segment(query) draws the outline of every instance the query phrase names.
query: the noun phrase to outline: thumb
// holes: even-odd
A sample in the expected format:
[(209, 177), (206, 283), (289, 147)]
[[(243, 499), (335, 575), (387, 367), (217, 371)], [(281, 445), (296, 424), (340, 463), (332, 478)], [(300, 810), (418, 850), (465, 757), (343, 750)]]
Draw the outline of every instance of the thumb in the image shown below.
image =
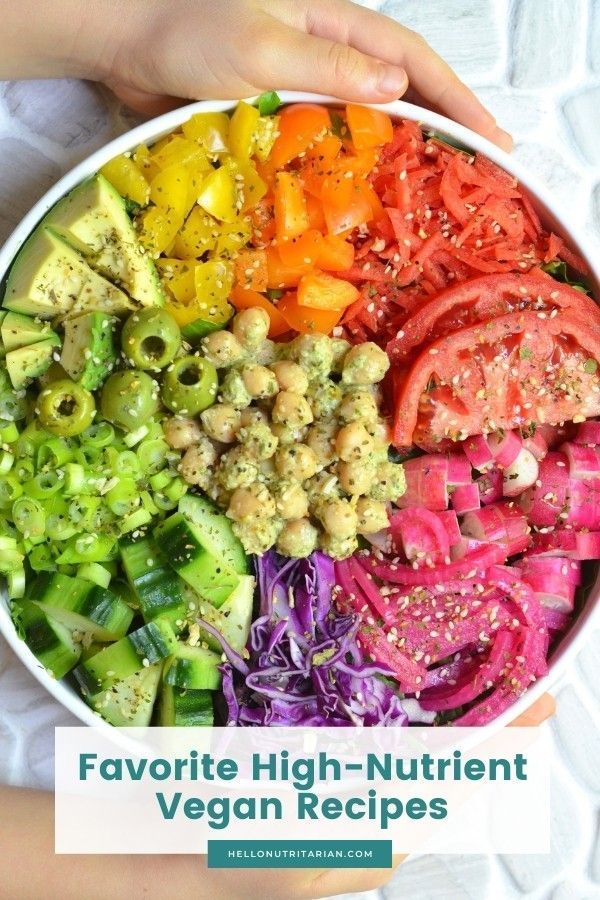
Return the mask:
[(262, 66), (268, 70), (269, 76), (267, 80), (283, 89), (302, 90), (331, 94), (345, 100), (372, 102), (386, 102), (399, 97), (406, 91), (408, 84), (406, 72), (400, 67), (380, 61), (345, 44), (301, 32), (286, 26), (272, 30), (262, 50)]

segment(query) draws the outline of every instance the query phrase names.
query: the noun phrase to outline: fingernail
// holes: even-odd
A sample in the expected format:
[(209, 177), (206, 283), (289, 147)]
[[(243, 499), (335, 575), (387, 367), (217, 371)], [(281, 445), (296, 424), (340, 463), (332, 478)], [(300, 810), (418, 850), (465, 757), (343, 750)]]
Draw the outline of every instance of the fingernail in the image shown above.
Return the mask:
[(408, 80), (406, 72), (400, 67), (381, 65), (377, 82), (377, 89), (381, 94), (399, 96), (406, 90)]

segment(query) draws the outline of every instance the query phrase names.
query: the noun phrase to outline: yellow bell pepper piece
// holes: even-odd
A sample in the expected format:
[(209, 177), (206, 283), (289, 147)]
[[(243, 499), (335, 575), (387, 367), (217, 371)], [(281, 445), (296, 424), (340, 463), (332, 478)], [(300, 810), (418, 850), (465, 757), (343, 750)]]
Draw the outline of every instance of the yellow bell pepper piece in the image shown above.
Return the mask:
[(148, 182), (151, 182), (154, 177), (160, 171), (157, 165), (151, 159), (150, 151), (146, 145), (140, 144), (133, 154), (133, 159), (136, 165)]
[(176, 321), (181, 328), (182, 328), (200, 319), (218, 325), (225, 325), (232, 315), (234, 311), (226, 301), (212, 304), (195, 296), (192, 301), (187, 304), (181, 304), (175, 301), (168, 301), (166, 308)]
[(241, 192), (242, 205), (240, 210), (243, 212), (254, 207), (267, 194), (268, 186), (259, 175), (251, 160), (241, 160), (230, 156), (225, 159), (223, 165), (231, 171)]
[(175, 241), (174, 250), (175, 255), (181, 259), (191, 259), (202, 256), (206, 252), (212, 250), (215, 246), (220, 225), (199, 206), (195, 206), (190, 213)]
[(254, 137), (258, 121), (260, 117), (258, 109), (240, 100), (233, 114), (230, 122), (229, 139), (229, 149), (232, 155), (241, 159), (248, 159), (251, 155), (253, 151)]
[(155, 257), (166, 250), (174, 240), (183, 223), (183, 216), (177, 214), (172, 210), (165, 210), (157, 206), (152, 206), (143, 211), (137, 218), (138, 237), (142, 245)]
[(278, 132), (279, 117), (275, 116), (260, 116), (257, 122), (253, 137), (253, 146), (255, 155), (261, 162), (265, 162), (268, 158)]
[(150, 186), (150, 199), (158, 206), (165, 210), (173, 210), (178, 216), (185, 217), (194, 203), (189, 203), (190, 187), (190, 175), (188, 169), (183, 165), (173, 165), (159, 172), (153, 179)]
[(228, 137), (230, 121), (228, 116), (224, 113), (214, 112), (216, 113), (197, 113), (182, 125), (183, 132), (186, 138), (197, 141), (204, 149), (211, 153), (221, 153), (228, 150)]
[(214, 170), (206, 177), (201, 186), (197, 201), (200, 206), (210, 214), (221, 221), (230, 222), (234, 221), (237, 215), (237, 190), (235, 180), (230, 170), (223, 166)]
[(194, 270), (196, 297), (200, 302), (205, 302), (208, 308), (221, 306), (226, 303), (232, 288), (234, 275), (232, 265), (229, 261), (221, 260), (209, 260), (208, 262), (197, 264)]
[(181, 303), (186, 304), (195, 298), (195, 288), (194, 269), (196, 264), (194, 260), (184, 260), (163, 257), (156, 260), (156, 265), (160, 275), (163, 285), (166, 289), (168, 294)]
[(244, 217), (239, 216), (233, 223), (221, 223), (219, 232), (214, 249), (210, 255), (214, 258), (223, 256), (227, 257), (232, 256), (248, 243), (252, 234), (251, 223)]
[(130, 157), (122, 155), (111, 160), (100, 169), (100, 173), (105, 177), (122, 196), (128, 198), (141, 206), (145, 206), (148, 202), (150, 190), (147, 180)]
[(157, 150), (154, 147), (151, 154), (152, 161), (161, 169), (177, 164), (184, 164), (191, 163), (205, 156), (204, 152), (198, 143), (176, 135), (169, 143)]

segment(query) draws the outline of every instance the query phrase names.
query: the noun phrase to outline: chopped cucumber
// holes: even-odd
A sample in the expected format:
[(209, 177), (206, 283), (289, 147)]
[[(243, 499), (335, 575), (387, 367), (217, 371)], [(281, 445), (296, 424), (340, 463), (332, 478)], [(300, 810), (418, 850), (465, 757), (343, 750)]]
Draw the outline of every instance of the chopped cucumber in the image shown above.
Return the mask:
[(149, 538), (145, 537), (134, 542), (125, 540), (120, 541), (120, 553), (124, 570), (137, 601), (140, 610), (146, 622), (152, 621), (159, 616), (165, 617), (176, 627), (181, 628), (188, 612), (188, 601), (185, 596), (185, 584), (171, 567), (167, 565), (154, 542)]
[(178, 646), (174, 632), (167, 621), (160, 619), (145, 625), (81, 663), (74, 672), (75, 676), (84, 694), (92, 696), (108, 689), (116, 682), (126, 678), (160, 661), (176, 651)]
[(133, 612), (126, 603), (110, 591), (82, 578), (69, 576), (57, 573), (45, 572), (39, 575), (28, 589), (28, 599), (35, 600), (43, 610), (72, 631), (79, 631), (90, 636), (93, 640), (104, 641), (118, 640), (126, 634), (133, 618)]
[(110, 724), (117, 727), (147, 727), (150, 723), (161, 677), (162, 663), (158, 663), (115, 682), (111, 687), (92, 696), (86, 697), (87, 704)]
[(176, 648), (166, 663), (163, 678), (166, 684), (184, 689), (199, 690), (199, 689), (216, 690), (221, 686), (221, 674), (218, 669), (221, 664), (221, 659), (218, 654), (201, 646), (190, 646), (179, 641)]
[[(213, 625), (223, 636), (227, 642), (236, 652), (241, 653), (245, 647), (249, 636), (252, 619), (255, 583), (254, 576), (240, 576), (240, 583), (218, 610), (207, 603), (200, 606), (200, 616), (209, 624)], [(213, 636), (204, 631), (203, 637), (211, 647), (220, 652), (222, 647)]]
[(180, 727), (195, 727), (212, 726), (214, 720), (212, 692), (207, 690), (184, 690), (163, 682), (161, 689), (158, 725), (165, 727), (175, 726)]
[(48, 672), (57, 680), (62, 678), (75, 667), (80, 657), (81, 647), (73, 638), (71, 631), (42, 610), (39, 605), (25, 600), (20, 600), (12, 603), (12, 612), (16, 627), (29, 648)]
[(248, 558), (240, 541), (233, 532), (230, 520), (222, 513), (206, 498), (196, 494), (187, 493), (179, 502), (178, 511), (197, 527), (202, 535), (203, 545), (209, 553), (218, 558), (222, 558), (228, 567), (240, 574), (246, 574), (249, 570)]

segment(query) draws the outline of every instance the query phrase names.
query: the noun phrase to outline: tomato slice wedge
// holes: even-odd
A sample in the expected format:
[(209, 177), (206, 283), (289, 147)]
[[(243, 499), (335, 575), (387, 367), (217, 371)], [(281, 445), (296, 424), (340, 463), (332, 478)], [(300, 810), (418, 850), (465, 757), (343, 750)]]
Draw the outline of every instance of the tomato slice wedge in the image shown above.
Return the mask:
[(506, 314), (437, 339), (422, 351), (397, 385), (393, 442), (399, 449), (415, 444), (427, 450), (438, 450), (444, 442), (464, 439), (471, 435), (504, 429), (525, 428), (532, 424), (558, 424), (580, 416), (589, 418), (600, 414), (600, 329), (573, 312), (559, 309), (553, 315), (527, 310)]
[(476, 278), (442, 291), (424, 304), (402, 324), (399, 335), (388, 344), (387, 348), (391, 361), (402, 362), (422, 343), (456, 331), (461, 328), (505, 314), (525, 309), (533, 309), (537, 311), (568, 310), (595, 323), (600, 329), (600, 307), (588, 296), (549, 277), (527, 274), (495, 274)]

